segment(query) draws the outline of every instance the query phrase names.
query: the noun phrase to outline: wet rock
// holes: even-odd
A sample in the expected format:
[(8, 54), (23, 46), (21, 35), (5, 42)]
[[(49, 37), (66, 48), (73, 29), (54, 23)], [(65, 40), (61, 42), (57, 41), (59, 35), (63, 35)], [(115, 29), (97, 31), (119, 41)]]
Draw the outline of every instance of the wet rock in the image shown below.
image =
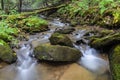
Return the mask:
[(73, 47), (72, 41), (70, 39), (67, 35), (58, 33), (53, 33), (49, 39), (51, 44), (53, 45), (57, 45), (66, 46)]
[(17, 58), (16, 56), (17, 55), (13, 53), (12, 50), (7, 43), (4, 42), (3, 44), (0, 44), (0, 59), (5, 62), (10, 63), (15, 62)]
[(38, 40), (34, 40), (31, 42), (32, 46), (33, 47), (37, 47), (38, 45), (48, 43), (50, 41), (47, 39), (36, 39)]
[(48, 26), (46, 25), (42, 25), (44, 26), (35, 27), (31, 27), (25, 26), (22, 28), (24, 31), (29, 33), (32, 34), (39, 32), (41, 32), (49, 30)]
[(87, 44), (89, 41), (83, 38), (81, 40), (77, 40), (76, 43), (77, 45), (82, 44)]
[(117, 45), (113, 50), (110, 56), (110, 64), (113, 78), (113, 80), (120, 80), (120, 45)]
[(116, 33), (116, 34), (106, 36), (101, 38), (97, 38), (95, 37), (91, 38), (91, 40), (90, 44), (92, 47), (105, 50), (106, 49), (107, 50), (111, 48), (111, 47), (120, 43), (120, 33)]
[(76, 61), (80, 58), (81, 54), (80, 51), (74, 48), (69, 47), (65, 46), (55, 45), (45, 44), (41, 44), (43, 45), (40, 45), (34, 49), (34, 54), (37, 59), (40, 60), (55, 61)]
[(75, 29), (71, 27), (69, 27), (65, 28), (59, 29), (54, 32), (57, 32), (63, 34), (69, 34), (73, 32), (74, 30), (75, 32)]

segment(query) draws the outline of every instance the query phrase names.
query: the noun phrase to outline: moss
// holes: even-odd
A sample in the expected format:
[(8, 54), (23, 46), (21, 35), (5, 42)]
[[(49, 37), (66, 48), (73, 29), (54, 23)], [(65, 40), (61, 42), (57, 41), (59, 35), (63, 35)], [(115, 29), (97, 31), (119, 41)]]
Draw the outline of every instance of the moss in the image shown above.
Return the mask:
[(13, 22), (12, 23), (17, 20), (18, 16), (19, 15), (11, 15), (7, 17), (7, 21), (9, 22)]
[(110, 35), (108, 34), (113, 34), (115, 32), (113, 30), (109, 30), (103, 29), (105, 30), (100, 31), (100, 34), (103, 36)]
[(120, 80), (120, 45), (117, 45), (113, 50), (113, 51), (110, 57), (110, 62), (112, 70), (112, 72), (113, 80)]
[(48, 22), (47, 21), (37, 17), (33, 16), (31, 17), (30, 17), (26, 19), (24, 19), (24, 20), (26, 24), (26, 26), (31, 27), (40, 27), (48, 24)]
[(18, 22), (19, 21), (25, 18), (26, 17), (19, 14), (15, 14), (17, 15), (9, 15), (6, 20), (6, 22), (10, 24), (14, 27), (16, 27)]
[(30, 16), (32, 17), (29, 17), (25, 19), (24, 19), (20, 22), (18, 23), (22, 23), (24, 26), (21, 28), (24, 30), (31, 33), (35, 32), (39, 32), (48, 30), (48, 22), (46, 20), (39, 18), (35, 16)]
[(49, 39), (51, 44), (55, 45), (59, 45), (66, 46), (73, 47), (72, 41), (71, 41), (69, 37), (64, 34), (57, 33), (53, 33)]
[(120, 64), (114, 64), (113, 67), (113, 76), (114, 80), (120, 80)]
[(48, 22), (47, 21), (36, 16), (30, 16), (28, 17), (21, 14), (16, 14), (18, 15), (9, 15), (5, 21), (12, 27), (16, 27), (21, 29), (19, 30), (23, 30), (21, 31), (31, 33), (44, 31), (48, 30)]
[(114, 45), (118, 45), (116, 44), (120, 43), (120, 33), (115, 33), (115, 34), (104, 36), (106, 37), (98, 38), (92, 38), (92, 40), (90, 44), (92, 47), (99, 48), (104, 48), (104, 49), (108, 47), (109, 48), (110, 48)]
[(116, 46), (114, 50), (114, 54), (112, 56), (113, 62), (116, 63), (120, 63), (120, 46)]
[(77, 49), (66, 46), (54, 45), (47, 44), (44, 44), (37, 46), (34, 50), (35, 57), (39, 60), (43, 60), (56, 61), (75, 61), (79, 59), (81, 55), (82, 54), (78, 51), (80, 50), (77, 50)]
[(11, 63), (15, 61), (16, 61), (16, 56), (17, 55), (13, 54), (12, 50), (7, 43), (2, 40), (0, 40), (0, 60), (5, 61), (3, 62)]
[(14, 37), (17, 36), (19, 31), (18, 32), (18, 28), (13, 28), (9, 26), (9, 24), (4, 21), (1, 21), (0, 24), (0, 39), (2, 39), (7, 42), (7, 41), (11, 41), (16, 38)]

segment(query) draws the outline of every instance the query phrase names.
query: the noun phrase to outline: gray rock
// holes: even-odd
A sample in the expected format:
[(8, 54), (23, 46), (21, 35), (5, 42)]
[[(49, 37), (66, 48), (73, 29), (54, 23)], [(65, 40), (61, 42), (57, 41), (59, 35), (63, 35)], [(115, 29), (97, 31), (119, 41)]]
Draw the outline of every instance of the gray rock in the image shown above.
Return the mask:
[(82, 55), (80, 51), (74, 48), (69, 47), (65, 46), (55, 45), (45, 44), (41, 44), (43, 45), (40, 45), (34, 49), (34, 53), (36, 58), (39, 60), (55, 61), (77, 61), (81, 56)]
[(67, 35), (58, 33), (53, 33), (49, 39), (51, 44), (53, 45), (57, 45), (66, 46), (73, 47), (72, 41), (71, 40)]

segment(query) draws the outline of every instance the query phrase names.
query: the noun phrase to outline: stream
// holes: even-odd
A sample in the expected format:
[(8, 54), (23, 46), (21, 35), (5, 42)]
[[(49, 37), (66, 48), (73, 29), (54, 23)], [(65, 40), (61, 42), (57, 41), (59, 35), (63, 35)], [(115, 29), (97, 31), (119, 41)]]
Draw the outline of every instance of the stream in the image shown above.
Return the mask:
[[(51, 30), (46, 32), (38, 33), (36, 35), (32, 35), (28, 36), (30, 37), (29, 41), (24, 41), (20, 43), (20, 49), (19, 49), (16, 51), (18, 59), (16, 63), (9, 65), (1, 69), (0, 70), (0, 80), (110, 80), (109, 63), (108, 58), (109, 57), (105, 56), (105, 60), (98, 51), (86, 44), (80, 44), (78, 45), (74, 44), (75, 48), (79, 49), (82, 53), (83, 56), (80, 58), (78, 62), (70, 64), (61, 64), (63, 65), (55, 64), (53, 65), (42, 62), (38, 64), (36, 59), (34, 57), (33, 52), (33, 48), (37, 46), (39, 44), (43, 44), (49, 42), (48, 38), (50, 37), (53, 32), (57, 29), (60, 29), (65, 27), (69, 27), (69, 24), (67, 23), (62, 23), (59, 18), (57, 19), (55, 19), (49, 22), (49, 26)], [(73, 34), (74, 41), (75, 40), (80, 39), (85, 33), (85, 31), (83, 30), (77, 30), (77, 35), (74, 35), (75, 31)]]

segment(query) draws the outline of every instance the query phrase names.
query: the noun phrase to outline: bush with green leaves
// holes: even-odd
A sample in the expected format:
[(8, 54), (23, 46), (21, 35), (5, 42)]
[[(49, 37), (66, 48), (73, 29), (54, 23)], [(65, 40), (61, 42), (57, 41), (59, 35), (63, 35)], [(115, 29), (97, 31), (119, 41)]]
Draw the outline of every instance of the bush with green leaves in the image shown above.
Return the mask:
[(45, 20), (35, 16), (32, 16), (30, 17), (22, 20), (24, 21), (26, 26), (29, 27), (40, 27), (48, 24), (49, 23)]
[[(66, 18), (64, 19), (69, 18), (66, 20), (70, 20), (70, 22), (72, 21), (72, 23), (77, 22), (80, 24), (93, 24), (91, 25), (95, 24), (103, 26), (103, 25), (106, 26), (114, 26), (114, 25), (118, 26), (119, 25), (115, 25), (119, 23), (120, 25), (120, 9), (119, 4), (120, 6), (120, 0), (71, 0), (73, 1), (69, 4), (66, 5), (68, 6), (63, 7), (58, 10), (58, 13), (64, 17), (61, 18)], [(73, 22), (72, 20), (70, 19), (73, 19)]]
[(15, 40), (15, 37), (13, 36), (18, 35), (18, 29), (16, 28), (11, 28), (8, 23), (4, 22), (6, 21), (1, 21), (0, 24), (0, 39), (1, 39), (7, 42), (10, 41)]
[(21, 22), (23, 25), (24, 26), (20, 28), (23, 28), (21, 29), (27, 31), (29, 33), (39, 32), (48, 30), (48, 22), (45, 20), (36, 16), (31, 16), (25, 19), (21, 20)]

